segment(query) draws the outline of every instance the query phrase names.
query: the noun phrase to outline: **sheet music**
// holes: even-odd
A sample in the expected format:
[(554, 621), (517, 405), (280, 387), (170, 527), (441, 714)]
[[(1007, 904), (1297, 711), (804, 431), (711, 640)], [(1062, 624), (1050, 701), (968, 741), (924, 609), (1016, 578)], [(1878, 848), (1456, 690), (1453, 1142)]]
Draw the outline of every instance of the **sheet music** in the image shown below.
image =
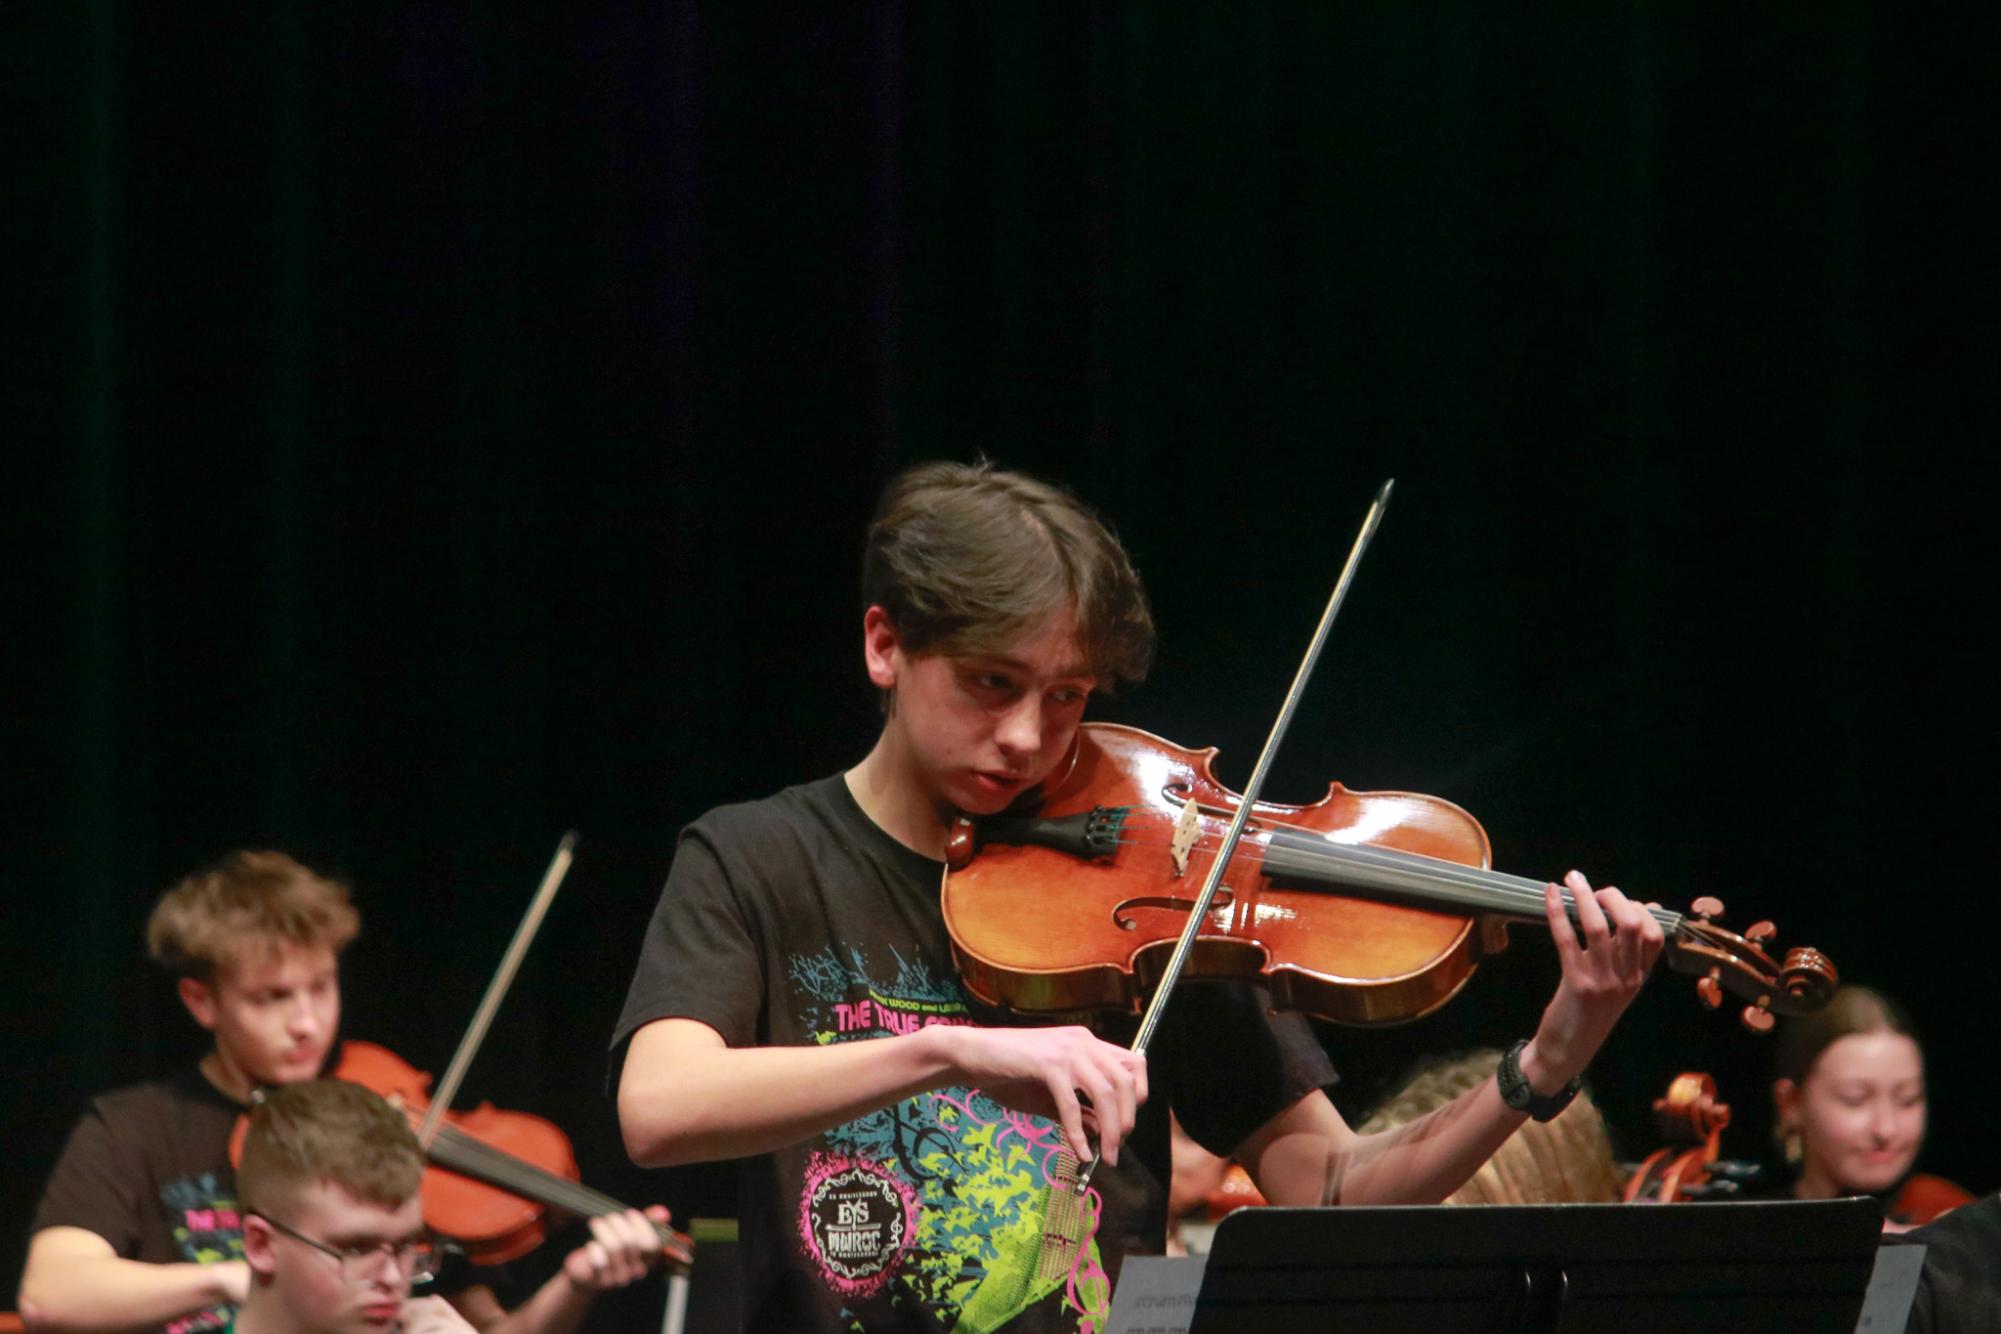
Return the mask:
[(1921, 1244), (1883, 1246), (1879, 1248), (1856, 1328), (1856, 1334), (1901, 1334), (1907, 1324), (1927, 1247)]
[(1201, 1255), (1180, 1257), (1128, 1257), (1122, 1265), (1105, 1334), (1186, 1334), (1194, 1314), (1196, 1300), (1206, 1267), (1207, 1257)]

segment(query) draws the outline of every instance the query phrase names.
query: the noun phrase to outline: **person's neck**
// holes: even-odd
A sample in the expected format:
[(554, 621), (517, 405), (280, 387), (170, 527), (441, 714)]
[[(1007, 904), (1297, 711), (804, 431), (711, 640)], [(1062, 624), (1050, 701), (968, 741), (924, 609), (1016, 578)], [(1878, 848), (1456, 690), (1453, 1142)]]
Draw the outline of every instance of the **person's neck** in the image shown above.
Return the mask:
[(867, 757), (843, 776), (849, 791), (866, 816), (897, 842), (929, 858), (943, 859), (951, 812), (923, 788), (893, 726), (885, 728)]
[(1801, 1174), (1795, 1182), (1793, 1192), (1794, 1198), (1804, 1200), (1832, 1199), (1863, 1193), (1840, 1186), (1830, 1177), (1811, 1163), (1803, 1167)]
[(205, 1079), (225, 1097), (240, 1104), (249, 1105), (258, 1082), (245, 1069), (231, 1057), (218, 1045), (199, 1061), (198, 1069)]
[(290, 1318), (290, 1314), (268, 1286), (258, 1284), (253, 1277), (253, 1283), (245, 1300), (237, 1310), (232, 1327), (236, 1334), (306, 1334), (303, 1328)]

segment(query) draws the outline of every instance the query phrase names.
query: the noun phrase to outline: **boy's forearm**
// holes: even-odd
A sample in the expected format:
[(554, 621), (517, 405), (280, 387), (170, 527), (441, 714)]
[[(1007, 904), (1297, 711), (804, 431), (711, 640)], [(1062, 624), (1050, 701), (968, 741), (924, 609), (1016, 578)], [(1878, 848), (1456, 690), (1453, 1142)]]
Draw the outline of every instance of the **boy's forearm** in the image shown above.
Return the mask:
[(629, 1153), (642, 1166), (664, 1166), (741, 1157), (780, 1149), (911, 1095), (950, 1083), (954, 1067), (949, 1055), (949, 1027), (935, 1026), (905, 1035), (838, 1043), (821, 1047), (707, 1048), (641, 1048), (642, 1031), (629, 1054), (619, 1092), (620, 1119)]
[(1274, 1204), (1309, 1206), (1324, 1204), (1424, 1204), (1440, 1202), (1469, 1179), (1527, 1118), (1504, 1103), (1495, 1082), (1491, 1079), (1430, 1114), (1409, 1123), (1366, 1136), (1351, 1130), (1323, 1094), (1313, 1093), (1277, 1117), (1242, 1146), (1239, 1153), (1263, 1194)]
[[(111, 1255), (64, 1254), (66, 1238), (39, 1234), (30, 1252), (19, 1295), (22, 1316), (30, 1328), (53, 1330), (103, 1330), (160, 1325), (216, 1304), (241, 1300), (239, 1280), (247, 1282), (242, 1262), (153, 1264)], [(102, 1240), (79, 1229), (49, 1229), (51, 1233), (76, 1232), (102, 1244)]]
[(1326, 1179), (1326, 1202), (1346, 1204), (1438, 1204), (1470, 1179), (1525, 1121), (1525, 1115), (1508, 1107), (1491, 1079), (1428, 1115), (1380, 1133), (1358, 1137), (1349, 1151), (1336, 1159)]

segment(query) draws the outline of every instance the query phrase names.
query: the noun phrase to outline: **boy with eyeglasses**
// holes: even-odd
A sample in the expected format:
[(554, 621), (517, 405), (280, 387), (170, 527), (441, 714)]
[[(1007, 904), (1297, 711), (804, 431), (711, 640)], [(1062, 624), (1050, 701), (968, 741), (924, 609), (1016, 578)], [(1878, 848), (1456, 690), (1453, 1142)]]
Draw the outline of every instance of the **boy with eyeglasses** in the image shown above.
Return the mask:
[(268, 1096), (251, 1115), (238, 1181), (249, 1288), (229, 1328), (235, 1334), (366, 1334), (370, 1331), (468, 1331), (471, 1327), (438, 1298), (410, 1299), (411, 1286), (431, 1276), (439, 1253), (424, 1225), (419, 1192), (424, 1155), (404, 1116), (367, 1088), (339, 1081), (318, 1080), (291, 1085)]
[[(339, 953), (358, 934), (359, 917), (344, 886), (275, 851), (237, 851), (181, 881), (157, 904), (146, 930), (150, 957), (176, 976), (180, 1000), (214, 1043), (196, 1067), (94, 1098), (58, 1159), (34, 1218), (18, 1304), (30, 1322), (73, 1330), (153, 1328), (181, 1334), (221, 1328), (251, 1283), (228, 1139), (256, 1089), (286, 1086), (318, 1075), (329, 1062), (340, 1018)], [(577, 1327), (597, 1292), (629, 1284), (647, 1272), (658, 1255), (657, 1235), (645, 1215), (631, 1211), (591, 1221), (592, 1239), (566, 1257), (563, 1268), (511, 1313), (468, 1265), (441, 1287), (455, 1307), (486, 1334), (561, 1334)]]

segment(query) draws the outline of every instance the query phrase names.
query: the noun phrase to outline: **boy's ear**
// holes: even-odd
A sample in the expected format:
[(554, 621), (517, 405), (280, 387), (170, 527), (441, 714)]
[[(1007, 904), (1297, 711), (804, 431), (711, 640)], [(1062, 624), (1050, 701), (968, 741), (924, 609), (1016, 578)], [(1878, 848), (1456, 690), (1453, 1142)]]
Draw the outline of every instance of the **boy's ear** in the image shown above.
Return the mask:
[(213, 987), (210, 983), (194, 977), (182, 977), (177, 984), (178, 995), (192, 1017), (205, 1030), (213, 1031), (216, 1017), (216, 1004)]
[(878, 605), (871, 605), (864, 615), (864, 654), (867, 673), (872, 684), (883, 690), (894, 689), (902, 656), (899, 636), (885, 609)]
[(272, 1229), (266, 1220), (256, 1214), (245, 1214), (242, 1221), (244, 1257), (256, 1278), (267, 1278), (274, 1272), (275, 1266), (272, 1243)]

